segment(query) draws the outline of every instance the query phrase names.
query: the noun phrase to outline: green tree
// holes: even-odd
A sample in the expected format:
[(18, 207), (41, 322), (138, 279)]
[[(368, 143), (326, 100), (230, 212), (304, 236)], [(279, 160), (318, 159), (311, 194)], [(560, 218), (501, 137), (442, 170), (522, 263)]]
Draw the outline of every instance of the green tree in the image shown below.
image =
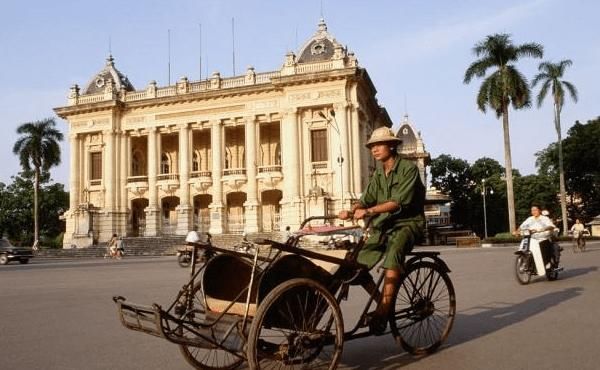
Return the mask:
[(572, 60), (563, 60), (558, 63), (544, 62), (539, 65), (538, 69), (540, 72), (534, 78), (531, 85), (534, 87), (541, 82), (541, 87), (537, 97), (537, 106), (540, 108), (549, 91), (551, 91), (554, 109), (554, 123), (557, 134), (559, 183), (561, 210), (563, 229), (564, 236), (568, 230), (566, 198), (565, 181), (563, 165), (563, 154), (560, 117), (565, 98), (565, 90), (569, 93), (575, 103), (578, 99), (578, 95), (576, 87), (571, 83), (562, 79), (566, 68), (572, 65)]
[(514, 46), (508, 34), (495, 34), (488, 36), (474, 46), (473, 51), (477, 58), (466, 70), (463, 82), (468, 85), (474, 77), (483, 78), (490, 69), (495, 69), (483, 82), (480, 88), (476, 99), (478, 108), (485, 113), (488, 106), (494, 110), (498, 118), (502, 117), (504, 142), (505, 172), (507, 192), (507, 200), (509, 220), (509, 229), (515, 229), (515, 216), (513, 182), (512, 162), (510, 146), (509, 121), (509, 106), (516, 110), (530, 106), (530, 90), (526, 79), (517, 69), (514, 64), (523, 57), (541, 58), (543, 54), (543, 47), (536, 43), (528, 43)]
[(554, 182), (548, 176), (539, 174), (537, 175), (519, 176), (515, 178), (516, 200), (516, 211), (517, 219), (521, 222), (530, 216), (530, 209), (532, 204), (536, 203), (549, 211), (552, 218), (556, 219), (558, 214), (559, 206), (556, 198), (557, 190)]
[(476, 185), (472, 178), (470, 167), (467, 161), (446, 154), (442, 154), (431, 161), (430, 169), (431, 177), (431, 185), (451, 197), (452, 201), (451, 206), (451, 221), (456, 224), (471, 228), (473, 227), (474, 214), (472, 211), (472, 201), (475, 194), (475, 189)]
[[(29, 246), (33, 241), (33, 173), (22, 172), (18, 175), (11, 177), (13, 183), (7, 184), (0, 183), (0, 236), (6, 236), (10, 239)], [(60, 217), (68, 207), (69, 201), (69, 194), (64, 189), (63, 184), (49, 184), (50, 178), (46, 172), (40, 176), (40, 214), (46, 215), (40, 219), (40, 240), (52, 240), (64, 231), (64, 221), (60, 220)]]
[(39, 207), (38, 200), (38, 196), (42, 171), (48, 171), (53, 166), (60, 164), (60, 148), (58, 143), (63, 139), (63, 134), (55, 128), (56, 124), (53, 118), (48, 118), (40, 121), (24, 123), (17, 128), (17, 132), (20, 136), (15, 143), (13, 147), (13, 153), (19, 156), (19, 160), (21, 165), (25, 171), (33, 170), (34, 175), (33, 188), (34, 192), (33, 197), (34, 204), (33, 209), (34, 213), (33, 217), (34, 221), (34, 246), (37, 246), (39, 242), (39, 218), (38, 213)]

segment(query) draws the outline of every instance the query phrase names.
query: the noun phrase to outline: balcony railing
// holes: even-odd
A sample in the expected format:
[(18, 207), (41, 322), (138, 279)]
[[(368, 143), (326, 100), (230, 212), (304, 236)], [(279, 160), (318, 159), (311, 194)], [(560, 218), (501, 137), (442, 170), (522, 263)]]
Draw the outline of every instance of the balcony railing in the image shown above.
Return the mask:
[(258, 171), (259, 173), (274, 172), (281, 172), (282, 165), (266, 165), (264, 166), (260, 166), (258, 167)]
[(246, 175), (246, 169), (244, 168), (232, 168), (228, 169), (224, 169), (223, 172), (223, 176), (238, 175)]
[(212, 171), (192, 171), (190, 174), (190, 178), (208, 177), (211, 178), (212, 176)]
[(98, 186), (102, 185), (102, 179), (92, 179), (94, 180), (90, 180), (90, 186)]
[(325, 162), (312, 162), (312, 168), (315, 169), (327, 169), (328, 167), (328, 162), (324, 161)]
[(179, 179), (179, 174), (161, 174), (157, 175), (157, 181), (169, 180), (173, 180), (178, 181)]
[(148, 182), (148, 178), (147, 175), (144, 175), (140, 176), (129, 176), (127, 179), (127, 183), (146, 182)]

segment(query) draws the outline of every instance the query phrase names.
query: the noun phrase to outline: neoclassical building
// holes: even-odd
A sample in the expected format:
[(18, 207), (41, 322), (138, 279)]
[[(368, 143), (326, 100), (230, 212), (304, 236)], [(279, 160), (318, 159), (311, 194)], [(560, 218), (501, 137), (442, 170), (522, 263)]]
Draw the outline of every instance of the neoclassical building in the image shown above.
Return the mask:
[(182, 76), (174, 85), (160, 87), (153, 81), (138, 91), (116, 67), (112, 56), (107, 59), (105, 67), (83, 88), (71, 86), (67, 106), (55, 108), (57, 115), (68, 122), (70, 143), (70, 207), (64, 216), (66, 220), (65, 246), (86, 246), (93, 240), (106, 240), (114, 233), (131, 236), (183, 235), (193, 229), (209, 231), (214, 234), (281, 230), (285, 225), (295, 229), (306, 216), (334, 212), (358, 197), (375, 165), (364, 145), (374, 128), (393, 125), (389, 116), (377, 101), (375, 88), (365, 68), (359, 66), (355, 55), (335, 40), (322, 19), (315, 34), (305, 42), (297, 54), (288, 52), (280, 70), (259, 73), (249, 66), (244, 75), (224, 78), (216, 71), (207, 80), (191, 81)]

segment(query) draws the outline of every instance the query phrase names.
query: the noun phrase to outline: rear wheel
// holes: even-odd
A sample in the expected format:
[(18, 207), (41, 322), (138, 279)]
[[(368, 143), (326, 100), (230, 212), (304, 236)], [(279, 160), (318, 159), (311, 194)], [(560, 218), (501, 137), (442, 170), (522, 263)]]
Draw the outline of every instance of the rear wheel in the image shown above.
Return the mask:
[(394, 316), (390, 318), (390, 325), (392, 333), (396, 340), (405, 350), (414, 355), (420, 355), (434, 352), (448, 337), (454, 321), (456, 306), (455, 292), (451, 281), (448, 275), (440, 265), (427, 261), (419, 261), (407, 267), (406, 273), (400, 285), (396, 298)]
[(529, 283), (531, 279), (531, 257), (532, 256), (528, 255), (521, 254), (516, 257), (515, 269), (517, 281), (522, 285), (525, 285)]
[(270, 292), (260, 304), (257, 313), (252, 322), (248, 338), (248, 347), (247, 356), (250, 369), (336, 369), (340, 359), (343, 346), (343, 320), (338, 303), (328, 290), (314, 280), (301, 278), (287, 281), (279, 285)]
[[(180, 350), (186, 361), (196, 369), (215, 370), (223, 369), (228, 370), (235, 369), (241, 365), (243, 361), (242, 357), (215, 345), (211, 345), (203, 340), (192, 332), (180, 326), (180, 336), (189, 338), (192, 341), (198, 342), (199, 346), (180, 345)], [(194, 309), (182, 315), (182, 319), (193, 322), (196, 321), (204, 321), (206, 313), (204, 307), (204, 298), (201, 285), (197, 285), (194, 289), (193, 294), (193, 301)], [(239, 337), (239, 341), (244, 340)]]

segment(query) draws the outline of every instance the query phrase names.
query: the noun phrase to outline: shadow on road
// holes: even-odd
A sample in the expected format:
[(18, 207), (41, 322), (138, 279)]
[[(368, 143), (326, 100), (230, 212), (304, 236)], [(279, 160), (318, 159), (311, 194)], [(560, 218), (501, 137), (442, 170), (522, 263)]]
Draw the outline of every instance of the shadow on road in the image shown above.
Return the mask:
[(596, 272), (599, 268), (596, 266), (591, 266), (593, 267), (580, 268), (570, 269), (566, 268), (559, 276), (559, 280), (562, 280), (570, 278), (577, 276), (584, 275), (592, 272)]
[[(575, 287), (549, 293), (528, 299), (520, 303), (515, 304), (511, 304), (500, 302), (494, 302), (485, 306), (478, 306), (470, 308), (465, 311), (477, 311), (471, 314), (465, 313), (459, 313), (456, 318), (450, 338), (450, 346), (467, 342), (476, 339), (527, 319), (563, 302), (574, 298), (578, 296), (582, 293), (583, 289), (579, 287)], [(587, 270), (579, 272), (579, 274), (590, 272), (591, 268), (577, 270)]]

